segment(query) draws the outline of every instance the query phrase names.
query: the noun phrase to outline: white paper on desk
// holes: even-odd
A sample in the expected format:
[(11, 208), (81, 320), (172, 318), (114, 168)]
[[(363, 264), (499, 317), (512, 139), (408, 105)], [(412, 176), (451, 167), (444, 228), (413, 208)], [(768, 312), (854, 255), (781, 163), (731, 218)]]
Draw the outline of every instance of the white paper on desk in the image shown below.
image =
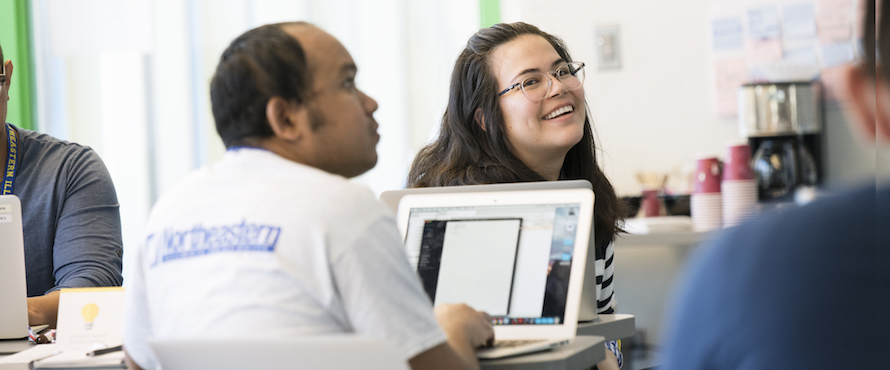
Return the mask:
[(32, 348), (4, 357), (0, 357), (0, 365), (13, 364), (28, 364), (33, 361), (49, 356), (60, 353), (62, 351), (63, 347), (57, 344), (42, 344), (38, 345), (34, 345)]
[(87, 354), (93, 350), (89, 349), (70, 349), (59, 354), (43, 359), (34, 362), (32, 368), (37, 369), (68, 368), (120, 368), (124, 360), (124, 351), (119, 351), (91, 357)]
[(625, 220), (625, 230), (630, 234), (670, 233), (673, 232), (691, 232), (693, 228), (692, 221), (689, 216), (663, 216), (659, 217), (639, 218), (630, 218)]

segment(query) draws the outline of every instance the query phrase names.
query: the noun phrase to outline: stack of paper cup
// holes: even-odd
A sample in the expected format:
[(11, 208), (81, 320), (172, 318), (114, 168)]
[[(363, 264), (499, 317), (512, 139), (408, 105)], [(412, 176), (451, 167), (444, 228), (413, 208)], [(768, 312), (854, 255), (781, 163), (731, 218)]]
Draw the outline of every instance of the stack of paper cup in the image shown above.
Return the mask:
[(712, 157), (708, 158), (702, 158), (697, 161), (697, 167), (694, 176), (694, 190), (690, 201), (691, 213), (694, 231), (705, 231), (717, 229), (722, 226), (721, 169), (719, 159)]
[(640, 212), (643, 217), (657, 217), (665, 215), (665, 211), (659, 199), (657, 190), (645, 190), (642, 192), (641, 205), (641, 212)]
[(722, 193), (723, 223), (725, 227), (733, 226), (753, 217), (756, 213), (758, 205), (757, 201), (758, 197), (755, 175), (750, 165), (751, 155), (750, 147), (746, 144), (733, 145), (728, 148), (728, 155), (723, 170), (723, 179), (721, 187)]

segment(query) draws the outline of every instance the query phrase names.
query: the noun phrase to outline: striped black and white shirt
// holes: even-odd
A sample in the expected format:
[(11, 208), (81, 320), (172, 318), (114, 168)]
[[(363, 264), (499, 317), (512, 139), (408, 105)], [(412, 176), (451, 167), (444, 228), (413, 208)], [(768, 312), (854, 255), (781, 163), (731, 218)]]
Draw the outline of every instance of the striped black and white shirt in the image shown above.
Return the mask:
[[(613, 284), (614, 270), (614, 247), (612, 242), (606, 248), (603, 256), (597, 256), (595, 263), (597, 303), (597, 312), (600, 314), (611, 314), (615, 313), (615, 306), (618, 304), (614, 294)], [(618, 341), (611, 341), (606, 343), (606, 348), (615, 354), (618, 361), (619, 369), (623, 364), (623, 358)]]

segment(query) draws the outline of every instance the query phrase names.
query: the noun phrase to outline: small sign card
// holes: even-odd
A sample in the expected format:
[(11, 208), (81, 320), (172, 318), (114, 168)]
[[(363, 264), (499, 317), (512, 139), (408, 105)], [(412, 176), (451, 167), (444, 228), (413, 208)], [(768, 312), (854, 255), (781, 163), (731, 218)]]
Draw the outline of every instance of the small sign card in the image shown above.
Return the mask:
[(103, 288), (84, 288), (62, 289), (60, 293), (56, 343), (66, 346), (77, 347), (90, 347), (95, 345), (114, 346), (122, 344), (122, 334), (124, 295), (124, 289), (120, 287), (105, 287)]

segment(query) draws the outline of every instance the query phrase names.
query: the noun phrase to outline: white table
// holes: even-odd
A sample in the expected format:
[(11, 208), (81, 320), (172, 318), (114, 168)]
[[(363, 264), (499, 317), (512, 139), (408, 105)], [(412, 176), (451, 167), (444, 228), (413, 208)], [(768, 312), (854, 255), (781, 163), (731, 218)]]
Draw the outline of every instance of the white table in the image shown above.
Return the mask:
[(604, 348), (605, 338), (600, 336), (577, 336), (572, 343), (546, 351), (494, 360), (480, 360), (480, 367), (484, 370), (585, 370), (590, 368), (605, 359), (605, 352)]
[(610, 341), (615, 340), (633, 337), (635, 333), (635, 319), (634, 315), (624, 314), (612, 314), (608, 315), (600, 314), (595, 320), (587, 322), (578, 322), (577, 335), (592, 335), (604, 337), (606, 341)]

